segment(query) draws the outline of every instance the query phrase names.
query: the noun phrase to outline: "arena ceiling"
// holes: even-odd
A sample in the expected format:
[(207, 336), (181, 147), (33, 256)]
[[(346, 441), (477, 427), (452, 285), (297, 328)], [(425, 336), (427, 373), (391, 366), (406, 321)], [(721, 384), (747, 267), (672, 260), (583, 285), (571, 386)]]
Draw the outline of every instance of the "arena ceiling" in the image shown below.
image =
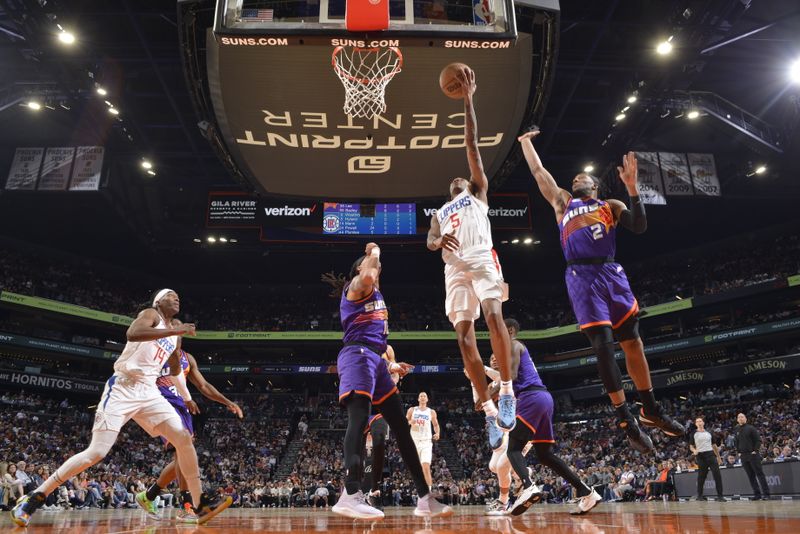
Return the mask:
[[(650, 254), (796, 218), (796, 211), (773, 209), (799, 193), (800, 164), (791, 155), (800, 149), (797, 133), (800, 85), (790, 85), (785, 74), (790, 61), (800, 57), (800, 20), (797, 3), (791, 0), (689, 0), (677, 2), (649, 0), (563, 1), (556, 73), (538, 144), (546, 165), (564, 185), (590, 161), (601, 174), (627, 149), (715, 153), (724, 197), (692, 204), (677, 202), (669, 211), (654, 209), (647, 242), (636, 250)], [(50, 195), (0, 194), (2, 234), (20, 239), (115, 258), (175, 251), (190, 255), (208, 252), (192, 240), (205, 235), (205, 212), (209, 191), (241, 188), (218, 159), (201, 133), (182, 70), (175, 3), (154, 0), (106, 0), (46, 1), (0, 0), (0, 61), (4, 75), (0, 87), (0, 168), (4, 174), (16, 147), (73, 144), (104, 144), (113, 154), (112, 195), (78, 199)], [(709, 116), (690, 124), (672, 107), (675, 97), (687, 91), (713, 92), (766, 122), (780, 134), (782, 154)], [(558, 247), (551, 211), (533, 192), (534, 229), (543, 257), (558, 256)], [(260, 243), (256, 234), (241, 233), (237, 251), (280, 254), (277, 246)], [(532, 183), (526, 168), (520, 167), (498, 189), (504, 192), (530, 191)], [(34, 113), (13, 99), (29, 93), (41, 95), (50, 107)], [(68, 48), (56, 41), (57, 23), (77, 34), (77, 44)], [(675, 52), (667, 58), (653, 53), (657, 41), (674, 35)], [(615, 117), (635, 90), (641, 98), (614, 127)], [(769, 172), (758, 180), (747, 176), (760, 161), (768, 164)], [(157, 174), (149, 177), (139, 166), (142, 157), (153, 160)], [(106, 98), (121, 112), (117, 117), (108, 113)], [(94, 92), (96, 83), (109, 90), (103, 99)], [(728, 228), (707, 224), (714, 219), (726, 219)], [(747, 219), (730, 215), (751, 209)]]

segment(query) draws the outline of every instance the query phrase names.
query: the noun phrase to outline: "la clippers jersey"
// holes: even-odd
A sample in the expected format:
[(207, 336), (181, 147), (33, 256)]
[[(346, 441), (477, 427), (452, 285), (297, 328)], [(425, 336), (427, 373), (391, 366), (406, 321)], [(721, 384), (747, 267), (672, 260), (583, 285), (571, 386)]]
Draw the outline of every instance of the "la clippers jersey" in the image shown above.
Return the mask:
[(431, 408), (422, 409), (418, 406), (413, 409), (411, 425), (411, 433), (412, 437), (415, 441), (432, 440), (431, 421)]
[(586, 200), (573, 198), (569, 201), (562, 219), (559, 224), (562, 250), (567, 261), (600, 257), (614, 257), (616, 249), (616, 225), (611, 207), (607, 202), (591, 198)]
[(515, 395), (518, 395), (524, 389), (531, 386), (545, 387), (533, 362), (526, 346), (520, 356), (520, 363), (517, 376), (512, 385)]
[(362, 343), (377, 349), (379, 354), (385, 352), (388, 334), (388, 311), (382, 295), (375, 286), (369, 296), (357, 301), (350, 301), (346, 298), (349, 285), (344, 288), (340, 303), (340, 315), (342, 327), (344, 332), (343, 339), (345, 343), (349, 342)]
[[(172, 376), (171, 376), (169, 364), (165, 363), (161, 371), (161, 375), (156, 381), (156, 385), (164, 392), (168, 392), (175, 396), (180, 396), (174, 384)], [(190, 363), (184, 350), (180, 350), (180, 361), (181, 371), (186, 378), (190, 371)]]
[[(436, 213), (442, 235), (453, 233), (460, 243), (459, 254), (476, 247), (492, 249), (491, 227), (488, 216), (489, 206), (474, 196), (466, 189), (449, 202), (443, 205)], [(457, 260), (458, 254), (442, 248), (442, 258), (447, 264)]]
[[(154, 382), (161, 374), (161, 370), (177, 346), (178, 336), (170, 336), (151, 341), (137, 342), (127, 342), (121, 354), (114, 364), (114, 371), (136, 379), (150, 379)], [(164, 320), (161, 316), (156, 329), (167, 329)]]

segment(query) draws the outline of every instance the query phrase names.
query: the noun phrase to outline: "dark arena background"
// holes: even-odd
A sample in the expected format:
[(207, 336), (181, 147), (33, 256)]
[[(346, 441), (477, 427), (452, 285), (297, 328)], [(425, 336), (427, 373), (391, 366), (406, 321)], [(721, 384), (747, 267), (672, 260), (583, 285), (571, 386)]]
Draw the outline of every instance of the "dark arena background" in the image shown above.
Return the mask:
[[(141, 0), (0, 0), (0, 528), (36, 533), (311, 532), (584, 532), (755, 533), (800, 531), (800, 143), (800, 5), (794, 0)], [(538, 498), (510, 513), (486, 514), (501, 498), (482, 411), (477, 412), (457, 337), (446, 314), (442, 254), (425, 247), (432, 216), (446, 202), (453, 177), (469, 178), (468, 152), (476, 144), (487, 176), (492, 242), (511, 292), (501, 311), (521, 324), (519, 334), (553, 400), (554, 451), (598, 499), (594, 509), (577, 516), (585, 494), (539, 460), (537, 442), (525, 458)], [(398, 384), (404, 415), (425, 391), (440, 425), (433, 443), (431, 495), (455, 512), (448, 517), (417, 517), (422, 502), (393, 428), (388, 434), (380, 491), (369, 502), (383, 510), (384, 518), (356, 519), (331, 511), (345, 492), (347, 411), (339, 403), (342, 327), (338, 300), (323, 279), (346, 275), (371, 241), (380, 245), (381, 283), (396, 360), (415, 366)], [(200, 477), (209, 500), (232, 504), (213, 519), (188, 522), (177, 483), (164, 484), (148, 515), (140, 503), (174, 455), (132, 420), (124, 426), (110, 452), (82, 473), (62, 478), (61, 463), (88, 447), (116, 382), (129, 380), (115, 365), (130, 337), (132, 321), (163, 287), (180, 295), (179, 320), (197, 327), (181, 344), (197, 363), (187, 382), (200, 411), (193, 418)], [(647, 230), (639, 234), (617, 225), (617, 255), (639, 305), (638, 328), (660, 411), (687, 429), (676, 437), (646, 425), (648, 396), (632, 380), (642, 374), (624, 342), (609, 352), (582, 333), (567, 292), (560, 226), (529, 168), (517, 138), (534, 126), (541, 130), (532, 145), (559, 187), (571, 192), (576, 175), (597, 177), (600, 197), (633, 204), (618, 171), (628, 150), (637, 155), (639, 202), (646, 208)], [(629, 412), (654, 445), (645, 453), (632, 447), (611, 403), (597, 367), (619, 364)], [(462, 100), (443, 95), (438, 73), (456, 61), (475, 72), (475, 138)], [(477, 347), (487, 367), (493, 350), (484, 317), (475, 322)], [(510, 502), (524, 498), (527, 484), (514, 474)], [(371, 440), (364, 456), (367, 479), (373, 463)], [(216, 401), (197, 375), (218, 389)], [(48, 496), (36, 490), (57, 478)], [(241, 406), (241, 420), (227, 408)]]

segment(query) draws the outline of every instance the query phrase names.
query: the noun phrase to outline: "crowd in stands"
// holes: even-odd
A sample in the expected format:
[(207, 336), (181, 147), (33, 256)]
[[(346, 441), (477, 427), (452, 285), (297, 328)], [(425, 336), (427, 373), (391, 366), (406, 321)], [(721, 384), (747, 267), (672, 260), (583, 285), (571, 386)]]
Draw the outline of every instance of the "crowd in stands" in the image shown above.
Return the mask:
[[(730, 246), (714, 254), (680, 253), (627, 265), (626, 270), (641, 306), (649, 306), (674, 300), (676, 295), (685, 298), (717, 293), (789, 276), (800, 272), (800, 235), (787, 235), (752, 246), (744, 256), (739, 246)], [(301, 287), (255, 287), (223, 297), (201, 293), (184, 295), (184, 300), (191, 303), (184, 318), (205, 330), (280, 331), (305, 330), (335, 330), (339, 329), (338, 310), (328, 296), (329, 287), (315, 279)], [(8, 249), (0, 258), (0, 289), (30, 295), (34, 295), (118, 314), (132, 315), (146, 299), (150, 285), (136, 286), (128, 273), (115, 272), (112, 268), (98, 267), (87, 260), (62, 260), (57, 263), (42, 262), (32, 255)], [(538, 329), (573, 324), (575, 320), (564, 291), (528, 286), (513, 281), (515, 292), (504, 308), (506, 315), (517, 317), (525, 329)], [(443, 290), (433, 285), (427, 292), (442, 298), (414, 299), (406, 295), (419, 293), (396, 288), (389, 301), (393, 330), (446, 330), (450, 328), (443, 310)]]
[[(264, 395), (238, 398), (247, 416), (241, 421), (204, 404), (205, 417), (198, 421), (196, 445), (206, 488), (233, 496), (235, 506), (252, 507), (332, 506), (341, 487), (343, 418), (333, 422), (330, 404), (290, 395), (276, 396)], [(615, 425), (615, 418), (606, 400), (575, 404), (559, 399), (555, 426), (558, 454), (608, 500), (654, 497), (660, 474), (696, 468), (686, 439), (672, 439), (650, 430), (657, 452), (645, 456), (631, 449)], [(31, 394), (4, 392), (0, 398), (0, 505), (5, 506), (37, 486), (66, 458), (82, 449), (89, 441), (93, 414), (65, 400), (59, 401)], [(769, 463), (800, 459), (800, 376), (790, 383), (705, 388), (661, 401), (665, 409), (691, 429), (695, 417), (704, 415), (707, 429), (714, 435), (727, 466), (738, 465), (734, 441), (736, 415), (742, 410), (762, 436), (761, 456)], [(490, 455), (480, 417), (469, 398), (451, 393), (439, 396), (433, 393), (431, 405), (436, 408), (443, 428), (441, 441), (434, 447), (433, 478), (438, 493), (443, 500), (457, 504), (482, 504), (497, 495), (497, 481), (487, 468)], [(70, 480), (48, 499), (47, 508), (133, 507), (133, 495), (153, 482), (170, 458), (161, 445), (132, 423), (126, 426), (108, 457), (83, 474)], [(416, 501), (414, 489), (390, 433), (382, 492), (385, 505), (410, 505)], [(537, 462), (532, 454), (527, 460), (550, 502), (563, 502), (573, 497), (570, 487)], [(291, 440), (295, 440), (296, 455), (286, 455), (286, 465), (280, 466)], [(166, 506), (177, 501), (166, 492), (163, 497)], [(446, 446), (454, 447), (455, 454), (446, 455)]]

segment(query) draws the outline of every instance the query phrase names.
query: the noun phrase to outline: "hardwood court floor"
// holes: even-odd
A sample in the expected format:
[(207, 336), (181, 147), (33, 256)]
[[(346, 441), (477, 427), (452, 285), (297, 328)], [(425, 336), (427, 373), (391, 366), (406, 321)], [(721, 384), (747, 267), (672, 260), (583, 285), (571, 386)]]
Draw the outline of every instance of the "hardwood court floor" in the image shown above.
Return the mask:
[(295, 534), (307, 532), (324, 532), (356, 534), (406, 533), (421, 534), (441, 534), (458, 532), (515, 534), (524, 533), (648, 534), (729, 533), (800, 533), (800, 501), (676, 503), (659, 502), (650, 503), (600, 504), (586, 516), (571, 516), (564, 505), (537, 505), (521, 516), (514, 518), (492, 518), (483, 516), (483, 507), (457, 507), (455, 516), (445, 519), (426, 520), (412, 516), (412, 508), (389, 508), (385, 519), (377, 522), (354, 520), (341, 517), (323, 509), (230, 509), (202, 527), (179, 525), (170, 520), (175, 512), (169, 511), (164, 520), (157, 522), (149, 519), (140, 510), (109, 510), (41, 511), (36, 513), (28, 529), (15, 527), (6, 513), (0, 521), (0, 531), (38, 534), (223, 534), (291, 532)]

